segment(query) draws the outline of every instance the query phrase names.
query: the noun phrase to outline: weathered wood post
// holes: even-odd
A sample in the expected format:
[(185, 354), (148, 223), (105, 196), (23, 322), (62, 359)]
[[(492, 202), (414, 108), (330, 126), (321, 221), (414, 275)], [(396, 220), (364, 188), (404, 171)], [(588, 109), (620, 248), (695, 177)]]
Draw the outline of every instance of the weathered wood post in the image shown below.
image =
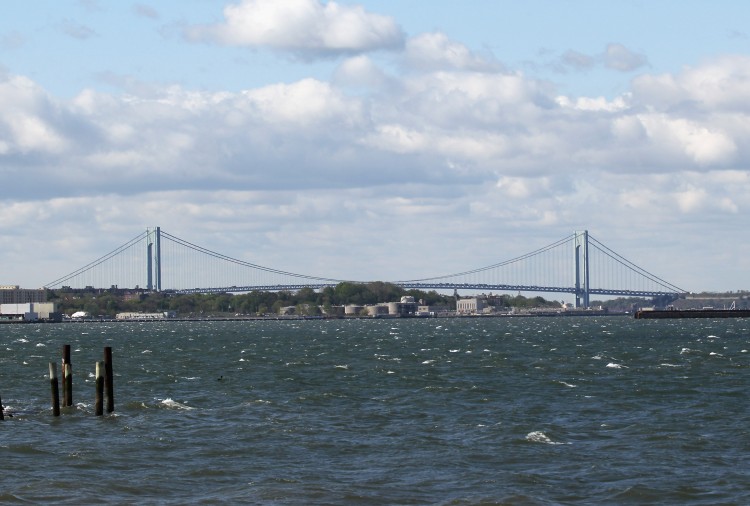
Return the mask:
[(56, 364), (55, 362), (49, 362), (49, 371), (51, 391), (51, 397), (53, 412), (53, 416), (60, 416), (60, 406), (59, 389)]
[(62, 406), (73, 406), (72, 393), (72, 368), (70, 352), (71, 352), (71, 348), (69, 344), (63, 345), (62, 362), (62, 381), (63, 399)]
[(113, 379), (112, 352), (112, 347), (104, 347), (105, 386), (107, 401), (107, 412), (110, 413), (114, 411)]
[(104, 369), (105, 369), (103, 361), (96, 361), (96, 381), (95, 414), (97, 416), (103, 416), (103, 405), (104, 383)]

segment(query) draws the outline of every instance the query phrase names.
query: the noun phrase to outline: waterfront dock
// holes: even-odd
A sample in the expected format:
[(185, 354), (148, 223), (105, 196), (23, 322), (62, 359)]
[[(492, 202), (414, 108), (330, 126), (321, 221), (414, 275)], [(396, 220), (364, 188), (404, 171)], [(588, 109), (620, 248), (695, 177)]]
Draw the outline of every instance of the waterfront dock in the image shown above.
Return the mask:
[(700, 309), (688, 310), (666, 309), (664, 310), (639, 310), (634, 313), (635, 319), (667, 319), (690, 318), (708, 318), (712, 319), (719, 318), (746, 318), (750, 317), (750, 310), (746, 309)]

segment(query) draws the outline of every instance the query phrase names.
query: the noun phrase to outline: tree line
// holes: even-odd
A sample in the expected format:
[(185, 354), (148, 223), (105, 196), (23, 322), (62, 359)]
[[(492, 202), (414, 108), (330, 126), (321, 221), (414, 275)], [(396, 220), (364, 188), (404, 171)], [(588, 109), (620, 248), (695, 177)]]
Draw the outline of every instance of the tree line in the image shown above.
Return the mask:
[[(183, 316), (217, 314), (234, 314), (251, 315), (278, 314), (282, 307), (295, 306), (297, 314), (314, 315), (326, 312), (333, 306), (364, 305), (399, 301), (402, 296), (411, 296), (427, 305), (441, 305), (449, 309), (456, 309), (455, 296), (413, 289), (407, 290), (394, 284), (383, 282), (359, 283), (342, 282), (332, 287), (325, 287), (319, 290), (304, 288), (297, 291), (256, 291), (238, 294), (228, 293), (182, 294), (168, 291), (150, 292), (142, 290), (110, 289), (78, 289), (48, 290), (47, 300), (57, 303), (58, 311), (67, 314), (82, 310), (94, 316), (102, 315), (111, 316), (121, 312), (149, 312), (175, 311)], [(560, 306), (556, 301), (548, 301), (541, 297), (526, 298), (522, 296), (496, 295), (493, 299), (493, 304), (500, 307), (520, 307), (524, 308)]]
[(320, 309), (351, 304), (361, 305), (376, 304), (380, 302), (399, 301), (402, 296), (410, 296), (429, 305), (442, 304), (455, 307), (454, 297), (440, 294), (434, 291), (406, 290), (396, 285), (384, 282), (358, 283), (343, 282), (333, 287), (325, 287), (317, 291), (311, 288), (303, 288), (297, 291), (256, 291), (238, 294), (228, 293), (182, 294), (168, 291), (154, 292), (139, 290), (111, 289), (80, 289), (48, 290), (47, 301), (57, 303), (58, 311), (68, 314), (77, 311), (85, 311), (92, 315), (113, 315), (120, 312), (145, 312), (176, 311), (182, 315), (218, 314), (235, 313), (250, 315), (277, 314), (281, 308), (291, 306), (297, 307), (300, 314), (320, 314)]

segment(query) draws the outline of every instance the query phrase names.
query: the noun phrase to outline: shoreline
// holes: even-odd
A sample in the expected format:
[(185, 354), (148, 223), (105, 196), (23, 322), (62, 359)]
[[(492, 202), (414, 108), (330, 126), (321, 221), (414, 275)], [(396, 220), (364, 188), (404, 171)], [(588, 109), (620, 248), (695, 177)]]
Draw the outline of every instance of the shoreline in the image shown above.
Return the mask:
[(423, 319), (444, 319), (513, 318), (586, 317), (605, 316), (609, 317), (620, 316), (631, 316), (631, 312), (583, 311), (540, 311), (534, 312), (483, 314), (448, 314), (401, 316), (327, 316), (238, 316), (224, 317), (220, 316), (204, 317), (145, 318), (130, 318), (126, 319), (104, 318), (65, 319), (58, 321), (38, 320), (34, 321), (14, 320), (0, 320), (0, 325), (7, 324), (70, 324), (93, 323), (164, 322), (215, 322), (238, 321), (294, 321), (317, 320), (380, 320)]

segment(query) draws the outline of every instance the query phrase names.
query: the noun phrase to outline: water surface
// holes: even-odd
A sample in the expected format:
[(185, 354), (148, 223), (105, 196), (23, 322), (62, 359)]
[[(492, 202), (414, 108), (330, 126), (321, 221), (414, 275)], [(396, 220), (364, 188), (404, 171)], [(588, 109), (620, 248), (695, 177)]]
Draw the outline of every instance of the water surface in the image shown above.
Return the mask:
[[(563, 317), (299, 321), (102, 323), (0, 325), (0, 397), (14, 416), (0, 423), (0, 502), (320, 504), (744, 504), (750, 502), (750, 320), (635, 320), (625, 317)], [(75, 405), (52, 417), (47, 363), (59, 362), (63, 344), (72, 345)], [(94, 417), (94, 365), (107, 345), (114, 349), (115, 414)]]

